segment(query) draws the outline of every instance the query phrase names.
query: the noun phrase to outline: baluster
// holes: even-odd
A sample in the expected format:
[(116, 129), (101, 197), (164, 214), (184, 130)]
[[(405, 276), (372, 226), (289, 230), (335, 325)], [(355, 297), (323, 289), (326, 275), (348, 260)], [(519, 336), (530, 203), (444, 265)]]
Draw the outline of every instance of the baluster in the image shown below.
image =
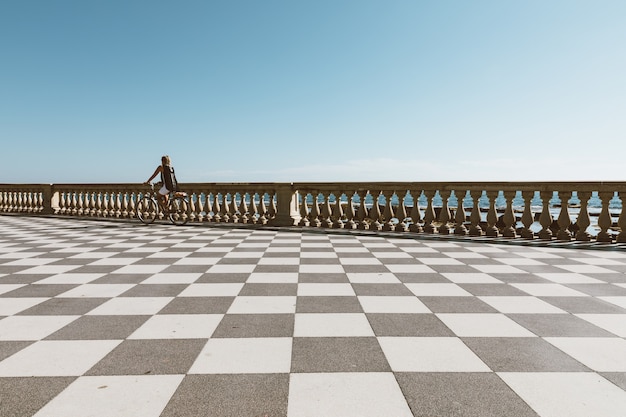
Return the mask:
[[(557, 235), (557, 240), (564, 241), (568, 241), (572, 240), (572, 234), (569, 229), (572, 223), (569, 214), (568, 210), (568, 206), (569, 198), (563, 197), (561, 200), (561, 208), (560, 213), (557, 220), (559, 227)], [(557, 190), (557, 196), (561, 195)]]
[(427, 207), (425, 211), (424, 218), (424, 224), (423, 229), (425, 233), (432, 234), (437, 233), (437, 229), (433, 222), (437, 219), (436, 218), (433, 205), (433, 201), (436, 191), (434, 190), (424, 190), (423, 192), (427, 199)]
[(413, 204), (410, 214), (411, 220), (411, 224), (409, 227), (409, 231), (416, 233), (422, 233), (423, 229), (421, 223), (422, 219), (421, 212), (419, 205), (419, 198), (421, 194), (421, 190), (412, 190), (411, 193)]
[(343, 217), (344, 219), (344, 211), (342, 206), (341, 199), (343, 192), (341, 189), (335, 196), (336, 200), (335, 205), (333, 212), (334, 216), (334, 220), (331, 227), (338, 229), (344, 229)]
[(122, 193), (120, 192), (115, 192), (115, 217), (118, 218), (122, 215)]
[(114, 217), (115, 215), (115, 205), (114, 192), (112, 191), (108, 191), (107, 196), (108, 196), (107, 201), (107, 213), (108, 217)]
[(464, 204), (464, 200), (467, 195), (467, 190), (462, 196), (460, 192), (458, 196), (455, 190), (455, 196), (457, 196), (457, 209), (455, 215), (455, 226), (454, 233), (455, 235), (464, 236), (468, 234), (468, 230), (465, 225), (466, 219), (466, 214)]
[(578, 241), (591, 241), (591, 235), (587, 230), (591, 224), (591, 220), (588, 211), (588, 202), (592, 194), (591, 192), (585, 191), (584, 192), (578, 191), (577, 194), (581, 202), (581, 207), (578, 216), (576, 220), (576, 224), (578, 228), (575, 238)]
[(493, 237), (499, 237), (500, 233), (497, 226), (498, 218), (496, 206), (499, 193), (498, 191), (495, 191), (495, 196), (490, 197), (490, 193), (489, 190), (485, 190), (485, 195), (489, 200), (489, 209), (486, 218), (487, 223), (487, 227), (485, 231), (486, 236)]
[(310, 226), (319, 228), (322, 223), (320, 220), (321, 214), (321, 210), (319, 204), (319, 196), (320, 192), (316, 190), (312, 194), (313, 199), (311, 211), (310, 216)]
[(267, 207), (265, 201), (265, 197), (266, 193), (267, 192), (263, 191), (259, 193), (260, 200), (259, 213), (260, 214), (258, 222), (263, 225), (267, 224), (269, 220), (267, 214)]
[(400, 232), (406, 232), (410, 229), (406, 221), (408, 217), (405, 201), (406, 195), (406, 190), (403, 196), (396, 194), (398, 196), (399, 204), (398, 209), (396, 213), (396, 217), (398, 222), (395, 226), (395, 231)]
[(618, 192), (618, 196), (620, 197), (621, 203), (622, 208), (618, 220), (618, 225), (620, 229), (620, 232), (617, 237), (616, 242), (621, 243), (626, 243), (626, 203)]
[(534, 196), (534, 191), (522, 190), (522, 197), (524, 200), (524, 210), (521, 219), (521, 221), (524, 227), (521, 231), (521, 236), (526, 239), (534, 239), (534, 234), (532, 230), (531, 231), (531, 226), (534, 222), (534, 216), (532, 212), (532, 200)]
[(510, 190), (512, 191), (506, 190), (508, 191), (503, 191), (503, 196), (505, 200), (505, 211), (503, 217), (504, 227), (502, 232), (504, 237), (508, 237), (515, 238), (517, 234), (516, 226), (517, 222), (516, 216), (514, 210), (513, 203), (514, 205), (514, 199), (516, 195), (516, 191)]
[(204, 221), (207, 222), (212, 222), (213, 220), (213, 214), (215, 214), (215, 212), (213, 212), (213, 199), (215, 195), (210, 193), (212, 192), (208, 191), (204, 193)]
[(237, 198), (238, 194), (240, 198), (244, 199), (242, 193), (233, 192), (231, 195), (230, 206), (229, 210), (232, 224), (233, 223), (239, 223), (240, 221), (241, 214), (242, 213), (238, 212)]
[(219, 191), (215, 191), (212, 195), (213, 195), (213, 201), (212, 210), (213, 212), (212, 221), (216, 223), (220, 223), (222, 221), (221, 214), (221, 206), (220, 199), (223, 198), (221, 193)]
[(239, 221), (244, 224), (246, 224), (249, 222), (248, 207), (246, 200), (246, 194), (247, 193), (244, 192), (240, 193), (240, 195), (241, 199), (238, 210), (239, 210), (240, 215)]
[(379, 203), (379, 198), (382, 191), (378, 190), (370, 193), (373, 198), (373, 202), (372, 207), (369, 213), (371, 221), (370, 226), (370, 230), (381, 231), (382, 229), (382, 225), (381, 221), (382, 219), (382, 215)]
[[(471, 194), (470, 190), (470, 198), (472, 199), (473, 205), (470, 215), (470, 221), (471, 225), (469, 231), (469, 236), (482, 236), (482, 229), (480, 225), (481, 219), (479, 203), (480, 197), (482, 194), (475, 198)], [(477, 191), (477, 190), (473, 192), (477, 194), (481, 192)]]
[(122, 213), (121, 213), (124, 218), (128, 218), (129, 216), (128, 206), (129, 204), (129, 194), (128, 192), (124, 192), (121, 194), (122, 198)]
[(539, 233), (539, 238), (545, 240), (551, 240), (553, 235), (553, 231), (549, 228), (552, 226), (553, 220), (552, 216), (549, 210), (549, 199), (553, 196), (553, 192), (549, 191), (540, 191), (540, 196), (542, 200), (542, 211), (539, 219), (542, 229)]
[(269, 204), (270, 202), (268, 209), (267, 214), (269, 218), (267, 219), (274, 219), (276, 216), (277, 211), (276, 200), (276, 192), (277, 191), (273, 190), (272, 191), (268, 193), (269, 199)]
[(612, 225), (612, 221), (609, 210), (609, 205), (610, 201), (614, 194), (615, 193), (603, 191), (599, 192), (599, 196), (602, 201), (602, 209), (600, 215), (598, 219), (598, 225), (601, 230), (598, 234), (596, 240), (599, 242), (612, 242), (612, 236), (608, 231)]
[(451, 230), (449, 223), (452, 218), (450, 211), (449, 204), (449, 199), (451, 195), (451, 191), (443, 192), (445, 191), (438, 191), (442, 199), (442, 206), (439, 218), (440, 225), (438, 230), (440, 234), (445, 235), (449, 235)]
[(354, 207), (353, 196), (354, 198), (354, 193), (348, 194), (348, 192), (345, 192), (347, 199), (346, 209), (345, 216), (347, 221), (344, 225), (345, 228), (353, 230), (357, 228), (357, 224), (355, 221), (356, 215)]
[(394, 211), (392, 205), (392, 199), (394, 194), (394, 190), (383, 190), (382, 193), (384, 197), (386, 202), (385, 209), (383, 213), (382, 220), (383, 221), (382, 228), (383, 231), (392, 231), (396, 228), (393, 222), (394, 215)]
[(221, 207), (220, 214), (222, 221), (223, 222), (228, 223), (232, 221), (231, 213), (230, 208), (230, 203), (234, 197), (232, 193), (226, 192), (225, 191), (222, 195), (222, 202)]
[(248, 207), (248, 222), (253, 224), (257, 224), (258, 220), (257, 216), (258, 212), (256, 202), (256, 197), (257, 195), (255, 191), (254, 191), (249, 194), (250, 201)]
[(368, 191), (366, 190), (358, 190), (359, 202), (359, 208), (357, 214), (357, 220), (358, 218), (357, 227), (360, 230), (369, 230), (369, 225), (367, 221), (369, 217), (369, 213), (367, 209), (365, 201)]
[(305, 191), (301, 191), (303, 192), (300, 194), (301, 197), (300, 212), (301, 219), (298, 225), (302, 227), (308, 227), (310, 224), (309, 217), (310, 215), (310, 211), (308, 205), (307, 200), (309, 193)]
[(333, 223), (331, 218), (332, 216), (332, 211), (330, 203), (330, 198), (331, 194), (330, 190), (322, 193), (322, 197), (323, 195), (324, 202), (321, 208), (321, 227), (326, 228), (331, 228)]
[(26, 209), (25, 211), (30, 213), (34, 212), (33, 201), (33, 197), (32, 199), (33, 192), (29, 192), (27, 193), (26, 202)]

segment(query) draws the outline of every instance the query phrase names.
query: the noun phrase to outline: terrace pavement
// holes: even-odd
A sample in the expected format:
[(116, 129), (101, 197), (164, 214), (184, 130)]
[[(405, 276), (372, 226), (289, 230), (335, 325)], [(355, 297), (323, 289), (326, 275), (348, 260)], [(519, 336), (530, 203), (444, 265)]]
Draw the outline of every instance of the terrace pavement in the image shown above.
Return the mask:
[(0, 216), (0, 416), (52, 417), (263, 416), (367, 417), (442, 416), (565, 416), (622, 417), (626, 415), (626, 251), (559, 248), (352, 234), (337, 234), (157, 224), (146, 227), (130, 222), (102, 222), (52, 218)]

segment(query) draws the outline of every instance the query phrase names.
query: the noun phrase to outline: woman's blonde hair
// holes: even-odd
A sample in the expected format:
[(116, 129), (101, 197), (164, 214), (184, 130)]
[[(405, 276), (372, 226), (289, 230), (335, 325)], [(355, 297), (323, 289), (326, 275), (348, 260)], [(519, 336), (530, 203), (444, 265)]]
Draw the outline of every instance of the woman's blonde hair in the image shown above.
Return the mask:
[(165, 165), (171, 165), (171, 160), (169, 156), (168, 155), (164, 155), (163, 157), (162, 155), (162, 164)]

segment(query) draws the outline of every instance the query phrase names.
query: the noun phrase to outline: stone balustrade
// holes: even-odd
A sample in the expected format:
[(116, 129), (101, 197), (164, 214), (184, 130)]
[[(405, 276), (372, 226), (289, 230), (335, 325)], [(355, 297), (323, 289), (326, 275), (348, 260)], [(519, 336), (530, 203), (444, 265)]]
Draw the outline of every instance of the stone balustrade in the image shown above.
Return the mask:
[[(362, 183), (346, 182), (342, 183), (193, 183), (181, 184), (181, 188), (188, 193), (190, 201), (190, 223), (220, 223), (379, 231), (401, 233), (499, 237), (515, 239), (569, 240), (626, 243), (626, 210), (622, 210), (622, 198), (626, 193), (626, 182), (544, 182), (540, 183), (402, 182), (378, 182)], [(149, 187), (138, 184), (0, 184), (0, 213), (71, 216), (77, 217), (135, 219), (136, 203), (143, 194), (150, 191)]]

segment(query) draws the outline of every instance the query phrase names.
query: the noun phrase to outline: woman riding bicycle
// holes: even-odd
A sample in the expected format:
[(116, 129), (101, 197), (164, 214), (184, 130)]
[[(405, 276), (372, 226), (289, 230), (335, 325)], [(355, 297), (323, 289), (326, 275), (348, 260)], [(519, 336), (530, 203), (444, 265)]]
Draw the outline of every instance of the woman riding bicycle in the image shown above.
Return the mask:
[(161, 174), (161, 182), (162, 186), (158, 192), (162, 207), (167, 207), (168, 197), (171, 192), (177, 191), (177, 184), (174, 169), (171, 165), (170, 156), (164, 155), (161, 160), (161, 164), (157, 167), (152, 175), (144, 184), (148, 185), (157, 175)]

